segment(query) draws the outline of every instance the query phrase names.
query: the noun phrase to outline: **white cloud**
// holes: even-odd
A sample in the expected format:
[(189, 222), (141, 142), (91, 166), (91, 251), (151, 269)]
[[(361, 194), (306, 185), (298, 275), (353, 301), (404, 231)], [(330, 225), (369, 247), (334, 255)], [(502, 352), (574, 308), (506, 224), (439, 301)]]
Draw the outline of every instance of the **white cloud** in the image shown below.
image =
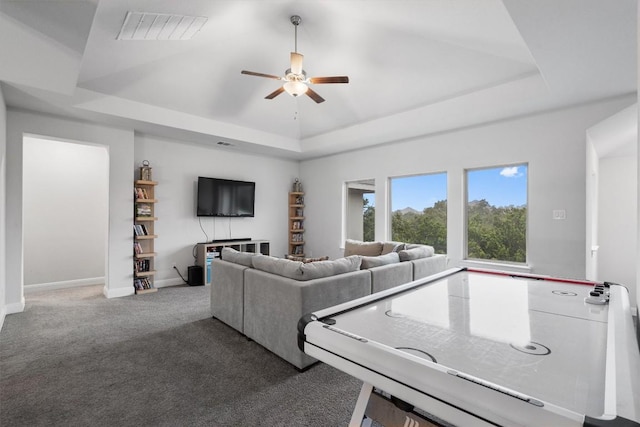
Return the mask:
[(518, 172), (518, 167), (504, 167), (500, 173), (500, 175), (509, 178), (522, 176), (522, 174)]

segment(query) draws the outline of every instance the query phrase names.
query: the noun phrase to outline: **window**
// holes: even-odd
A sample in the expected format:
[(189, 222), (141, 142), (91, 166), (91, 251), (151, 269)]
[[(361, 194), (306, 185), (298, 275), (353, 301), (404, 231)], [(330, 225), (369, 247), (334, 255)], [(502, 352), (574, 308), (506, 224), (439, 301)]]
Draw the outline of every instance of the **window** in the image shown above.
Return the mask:
[(473, 259), (526, 263), (527, 183), (527, 164), (520, 164), (501, 167), (473, 170), (466, 171), (467, 192), (466, 215), (467, 249), (467, 259)]
[(363, 196), (363, 241), (375, 241), (375, 193), (364, 193)]
[(346, 238), (355, 240), (366, 241), (375, 241), (375, 179), (346, 182), (346, 231)]
[(446, 254), (447, 246), (447, 174), (443, 173), (390, 178), (391, 200), (391, 240), (412, 243), (417, 243), (430, 245), (434, 247), (436, 253)]

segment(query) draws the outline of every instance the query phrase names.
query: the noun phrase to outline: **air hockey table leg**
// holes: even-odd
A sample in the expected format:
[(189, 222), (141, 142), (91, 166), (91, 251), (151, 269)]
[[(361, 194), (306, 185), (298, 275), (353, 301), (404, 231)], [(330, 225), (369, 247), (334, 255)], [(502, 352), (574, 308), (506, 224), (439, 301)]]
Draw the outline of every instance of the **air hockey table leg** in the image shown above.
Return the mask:
[(367, 427), (363, 425), (363, 421), (365, 417), (365, 412), (368, 404), (369, 398), (373, 390), (373, 386), (364, 382), (360, 392), (348, 427)]
[(414, 411), (414, 407), (407, 403), (392, 397), (383, 397), (384, 392), (376, 389), (370, 384), (364, 383), (362, 387), (350, 422), (349, 427), (370, 427), (376, 423), (375, 425), (381, 425), (385, 427), (436, 427), (443, 424), (433, 424), (429, 419)]

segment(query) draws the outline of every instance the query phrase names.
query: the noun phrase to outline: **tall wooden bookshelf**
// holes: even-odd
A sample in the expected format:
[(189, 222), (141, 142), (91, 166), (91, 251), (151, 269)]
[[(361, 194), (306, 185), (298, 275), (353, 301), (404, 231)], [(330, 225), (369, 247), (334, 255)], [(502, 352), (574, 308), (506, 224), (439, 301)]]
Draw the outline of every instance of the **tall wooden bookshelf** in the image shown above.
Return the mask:
[(292, 256), (303, 257), (305, 256), (304, 249), (305, 242), (304, 241), (304, 192), (289, 192), (288, 202), (289, 208), (289, 215), (288, 226), (289, 230), (288, 235), (288, 254)]
[(135, 180), (134, 197), (135, 197), (134, 208), (134, 287), (136, 294), (142, 294), (158, 291), (154, 285), (155, 267), (155, 258), (154, 243), (157, 236), (155, 233), (154, 226), (157, 219), (155, 215), (155, 205), (157, 201), (155, 197), (155, 187), (158, 183), (156, 181), (140, 180)]

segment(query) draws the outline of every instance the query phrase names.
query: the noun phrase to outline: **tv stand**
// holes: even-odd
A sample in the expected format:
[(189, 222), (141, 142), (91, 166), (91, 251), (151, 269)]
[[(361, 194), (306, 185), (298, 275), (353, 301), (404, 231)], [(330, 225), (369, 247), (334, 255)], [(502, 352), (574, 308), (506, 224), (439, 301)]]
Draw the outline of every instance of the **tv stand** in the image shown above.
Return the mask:
[(219, 259), (223, 248), (228, 247), (243, 252), (259, 253), (265, 255), (269, 255), (270, 251), (270, 243), (266, 240), (252, 240), (248, 238), (239, 238), (235, 239), (214, 240), (210, 243), (198, 243), (196, 249), (196, 265), (203, 267), (205, 285), (211, 283), (212, 274), (216, 274), (212, 270), (212, 260)]
[(231, 238), (229, 239), (217, 239), (211, 240), (210, 244), (211, 243), (219, 243), (234, 242), (251, 241), (251, 238)]

